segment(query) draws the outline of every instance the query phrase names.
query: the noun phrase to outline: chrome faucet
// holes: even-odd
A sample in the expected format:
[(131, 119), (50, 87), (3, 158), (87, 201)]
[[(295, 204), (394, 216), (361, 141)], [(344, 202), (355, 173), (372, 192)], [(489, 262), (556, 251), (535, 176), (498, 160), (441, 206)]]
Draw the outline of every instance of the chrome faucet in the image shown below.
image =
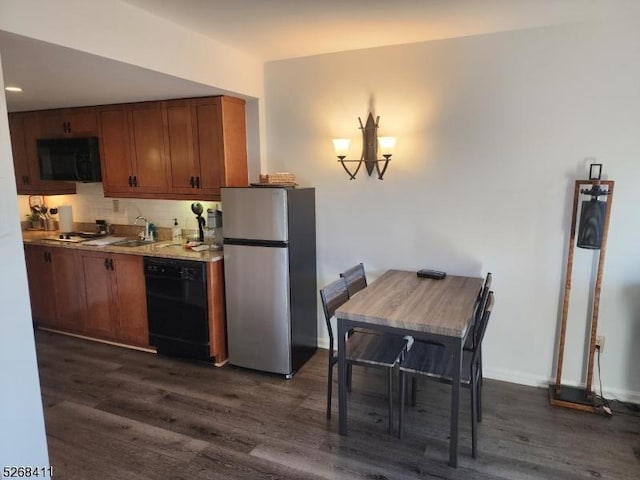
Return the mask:
[(140, 235), (144, 241), (152, 241), (153, 239), (150, 232), (149, 228), (149, 224), (146, 218), (142, 216), (138, 216), (135, 220), (134, 225), (137, 225), (139, 220), (143, 220), (144, 222), (144, 231), (139, 233), (141, 234)]

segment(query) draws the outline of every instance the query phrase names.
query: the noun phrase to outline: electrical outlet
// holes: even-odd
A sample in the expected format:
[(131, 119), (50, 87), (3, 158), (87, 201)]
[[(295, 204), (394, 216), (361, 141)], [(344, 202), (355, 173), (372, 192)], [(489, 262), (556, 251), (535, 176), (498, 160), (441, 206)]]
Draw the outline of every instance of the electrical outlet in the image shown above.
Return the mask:
[(605, 341), (605, 336), (597, 336), (595, 346), (599, 349), (600, 353), (603, 353)]
[(112, 209), (114, 213), (118, 213), (119, 211), (119, 200), (117, 199), (113, 199), (112, 202)]

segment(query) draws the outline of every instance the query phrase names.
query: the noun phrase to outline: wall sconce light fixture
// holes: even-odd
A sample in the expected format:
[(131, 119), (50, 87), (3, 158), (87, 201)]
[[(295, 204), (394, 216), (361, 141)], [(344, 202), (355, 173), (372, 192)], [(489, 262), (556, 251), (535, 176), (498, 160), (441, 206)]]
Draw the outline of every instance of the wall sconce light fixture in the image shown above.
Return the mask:
[[(375, 167), (378, 176), (378, 180), (382, 180), (387, 168), (395, 146), (395, 137), (378, 137), (377, 132), (379, 120), (379, 115), (374, 122), (372, 114), (370, 113), (364, 126), (362, 120), (358, 118), (363, 139), (361, 159), (357, 160), (352, 160), (346, 159), (350, 143), (350, 139), (333, 139), (334, 147), (339, 161), (349, 176), (352, 181), (361, 167), (363, 162), (369, 175), (371, 175)], [(357, 163), (356, 169), (352, 173), (347, 166), (347, 163)], [(379, 147), (383, 159), (378, 159), (378, 149)], [(379, 163), (383, 163), (382, 168)]]

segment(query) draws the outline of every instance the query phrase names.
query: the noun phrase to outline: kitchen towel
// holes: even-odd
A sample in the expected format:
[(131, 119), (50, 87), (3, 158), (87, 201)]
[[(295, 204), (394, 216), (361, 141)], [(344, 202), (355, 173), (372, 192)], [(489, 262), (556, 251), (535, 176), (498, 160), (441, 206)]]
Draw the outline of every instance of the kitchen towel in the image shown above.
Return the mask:
[(74, 231), (73, 222), (72, 205), (63, 205), (58, 207), (59, 221), (59, 226), (60, 232), (66, 233)]

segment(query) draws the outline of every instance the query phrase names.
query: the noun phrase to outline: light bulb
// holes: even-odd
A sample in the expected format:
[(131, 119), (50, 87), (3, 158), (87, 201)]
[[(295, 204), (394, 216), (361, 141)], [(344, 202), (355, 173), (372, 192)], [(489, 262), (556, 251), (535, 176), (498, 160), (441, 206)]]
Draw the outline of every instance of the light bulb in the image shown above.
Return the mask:
[(334, 147), (337, 156), (343, 158), (347, 156), (348, 151), (350, 143), (350, 139), (340, 138), (338, 139), (333, 139)]
[(380, 154), (384, 156), (392, 156), (396, 141), (395, 137), (379, 137), (378, 139), (380, 151)]

